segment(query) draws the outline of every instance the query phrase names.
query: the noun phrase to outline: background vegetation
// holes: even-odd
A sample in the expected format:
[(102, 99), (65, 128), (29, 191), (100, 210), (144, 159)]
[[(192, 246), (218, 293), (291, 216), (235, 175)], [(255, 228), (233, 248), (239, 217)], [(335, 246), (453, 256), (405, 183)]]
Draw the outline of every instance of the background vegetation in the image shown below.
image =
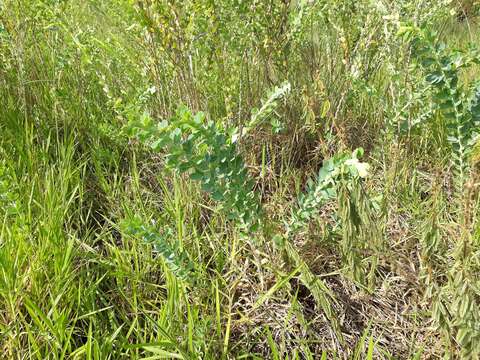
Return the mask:
[(0, 0), (0, 354), (7, 359), (262, 359), (414, 359), (451, 358), (477, 359), (480, 355), (480, 260), (479, 189), (480, 55), (474, 45), (480, 41), (478, 22), (480, 4), (474, 0), (267, 0), (158, 0)]

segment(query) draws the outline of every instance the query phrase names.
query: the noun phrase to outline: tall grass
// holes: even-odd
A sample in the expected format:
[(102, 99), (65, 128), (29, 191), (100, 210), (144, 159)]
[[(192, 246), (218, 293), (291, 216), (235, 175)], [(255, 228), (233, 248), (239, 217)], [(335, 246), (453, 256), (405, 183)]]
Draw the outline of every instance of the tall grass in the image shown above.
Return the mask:
[[(100, 359), (139, 358), (219, 359), (264, 358), (281, 359), (478, 358), (478, 150), (476, 126), (478, 119), (478, 52), (467, 45), (478, 40), (476, 4), (426, 0), (378, 1), (148, 1), (22, 1), (5, 0), (0, 3), (0, 354), (7, 359)], [(436, 65), (424, 64), (431, 54), (419, 51), (419, 38), (424, 48), (434, 49), (448, 86), (439, 80)], [(462, 69), (455, 48), (462, 50)], [(467, 151), (457, 151), (459, 142)]]

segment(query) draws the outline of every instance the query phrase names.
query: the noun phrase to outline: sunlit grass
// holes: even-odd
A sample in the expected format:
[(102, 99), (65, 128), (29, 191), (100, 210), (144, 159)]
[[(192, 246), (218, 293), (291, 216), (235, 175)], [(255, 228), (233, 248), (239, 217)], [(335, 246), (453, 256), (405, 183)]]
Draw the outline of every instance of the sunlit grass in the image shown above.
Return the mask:
[[(452, 264), (458, 265), (457, 239), (469, 239), (467, 257), (458, 271), (474, 290), (478, 286), (477, 169), (472, 170), (465, 205), (459, 210), (444, 119), (436, 115), (424, 127), (399, 135), (391, 119), (413, 121), (426, 104), (412, 98), (423, 83), (422, 75), (413, 65), (408, 45), (397, 36), (396, 16), (427, 18), (450, 47), (463, 49), (480, 39), (476, 17), (461, 21), (449, 18), (437, 1), (404, 1), (404, 8), (390, 2), (293, 2), (289, 8), (283, 1), (255, 2), (255, 7), (235, 8), (234, 2), (168, 1), (170, 8), (143, 1), (4, 1), (0, 6), (0, 357), (8, 359), (264, 359), (337, 359), (417, 358), (476, 353), (457, 342), (462, 330), (456, 323), (439, 329), (432, 320), (440, 306), (461, 308), (438, 290), (452, 280)], [(201, 133), (192, 152), (207, 164), (218, 144), (231, 146), (232, 134), (240, 135), (233, 154), (241, 156), (248, 170), (244, 175), (262, 210), (254, 215), (261, 226), (248, 228), (228, 212), (215, 190), (224, 189), (232, 203), (242, 196), (246, 181), (231, 190), (232, 165), (215, 174), (216, 189), (207, 188), (211, 178), (205, 169), (201, 182), (173, 161), (166, 166), (165, 155), (179, 143), (151, 148), (151, 143), (127, 136), (125, 125), (148, 119), (154, 124), (170, 119), (180, 105), (187, 105), (193, 113), (205, 111), (203, 122), (216, 121), (215, 133)], [(319, 170), (336, 154), (350, 154), (360, 146), (366, 150), (361, 162), (354, 156), (333, 180)], [(462, 75), (467, 82), (478, 80), (478, 65)], [(209, 162), (222, 167), (222, 159)]]

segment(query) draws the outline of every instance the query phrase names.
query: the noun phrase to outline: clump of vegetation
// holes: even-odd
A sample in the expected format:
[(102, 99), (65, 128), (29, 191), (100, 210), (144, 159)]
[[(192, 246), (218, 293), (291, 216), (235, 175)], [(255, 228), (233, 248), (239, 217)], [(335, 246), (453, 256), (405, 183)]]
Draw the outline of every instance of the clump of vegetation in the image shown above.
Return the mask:
[(243, 358), (302, 359), (479, 358), (480, 331), (478, 181), (480, 105), (478, 4), (474, 1), (428, 0), (263, 1), (151, 0), (24, 1), (0, 0), (0, 352), (2, 358), (103, 359), (230, 359)]

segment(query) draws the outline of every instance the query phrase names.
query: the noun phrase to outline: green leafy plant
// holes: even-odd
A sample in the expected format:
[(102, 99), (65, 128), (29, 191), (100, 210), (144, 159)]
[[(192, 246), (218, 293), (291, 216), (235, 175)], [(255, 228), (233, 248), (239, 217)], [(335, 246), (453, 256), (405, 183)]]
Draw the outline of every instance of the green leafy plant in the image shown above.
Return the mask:
[[(275, 110), (278, 106), (279, 100), (283, 98), (289, 94), (291, 90), (291, 84), (286, 82), (280, 86), (273, 89), (268, 96), (262, 103), (262, 105), (259, 109), (255, 108), (252, 111), (252, 115), (251, 119), (248, 124), (244, 128), (240, 127), (240, 131), (234, 134), (232, 138), (233, 142), (237, 141), (238, 137), (245, 135), (255, 128), (261, 123), (270, 117)], [(283, 128), (281, 122), (276, 118), (272, 117), (270, 124), (272, 125), (274, 132), (280, 132)]]
[[(448, 253), (447, 263), (451, 269), (445, 273), (447, 281), (432, 290), (435, 285), (431, 283), (432, 277), (426, 275), (427, 296), (433, 298), (432, 315), (448, 342), (460, 345), (461, 358), (478, 358), (477, 344), (480, 338), (478, 323), (479, 304), (478, 299), (479, 294), (477, 282), (473, 274), (478, 272), (478, 247), (472, 236), (470, 221), (472, 186), (469, 182), (472, 175), (471, 156), (479, 137), (478, 127), (480, 123), (480, 81), (465, 82), (461, 80), (464, 72), (480, 62), (479, 52), (472, 48), (465, 51), (451, 50), (444, 44), (439, 41), (437, 33), (429, 29), (403, 25), (399, 31), (411, 42), (412, 50), (425, 77), (428, 93), (424, 98), (430, 101), (430, 116), (426, 116), (414, 126), (420, 125), (438, 115), (446, 127), (446, 139), (450, 145), (456, 194), (460, 200), (455, 207), (458, 215), (458, 222), (457, 226), (458, 238), (455, 245)], [(432, 216), (423, 240), (425, 263), (429, 267), (440, 237), (436, 216)]]
[(290, 218), (286, 224), (286, 237), (289, 238), (306, 226), (318, 213), (323, 205), (328, 201), (337, 197), (337, 190), (339, 182), (342, 179), (353, 182), (368, 175), (369, 165), (358, 160), (363, 154), (363, 149), (356, 149), (352, 154), (339, 154), (325, 161), (319, 172), (315, 182), (311, 180), (307, 183), (308, 188), (305, 194), (301, 194), (298, 199), (298, 208), (293, 211)]
[(128, 126), (130, 133), (149, 145), (153, 150), (164, 152), (167, 167), (181, 173), (186, 173), (191, 179), (200, 183), (202, 189), (211, 195), (212, 199), (220, 203), (223, 211), (227, 213), (229, 219), (238, 220), (239, 224), (248, 229), (254, 229), (258, 223), (258, 214), (260, 210), (259, 201), (253, 189), (253, 181), (249, 178), (247, 169), (242, 158), (236, 150), (236, 144), (232, 140), (232, 130), (222, 128), (212, 121), (207, 121), (204, 113), (200, 112), (194, 115), (186, 107), (181, 107), (170, 121), (163, 121), (157, 125), (146, 113), (138, 120), (131, 121)]
[(340, 184), (342, 184), (351, 190), (354, 188), (354, 184), (368, 175), (369, 167), (367, 163), (360, 162), (359, 159), (363, 154), (363, 149), (359, 148), (350, 154), (347, 153), (339, 154), (325, 161), (317, 176), (316, 180), (310, 180), (307, 185), (307, 191), (298, 196), (298, 205), (291, 213), (290, 217), (285, 223), (285, 231), (283, 235), (276, 235), (275, 240), (285, 251), (287, 255), (295, 264), (295, 266), (303, 268), (300, 278), (305, 285), (310, 289), (316, 301), (329, 319), (339, 338), (343, 339), (341, 334), (338, 320), (334, 312), (330, 301), (335, 298), (321, 279), (320, 279), (311, 272), (301, 258), (298, 252), (292, 244), (294, 239), (319, 213), (322, 207), (330, 200), (337, 198)]
[[(316, 182), (309, 180), (307, 192), (298, 197), (298, 208), (293, 211), (289, 220), (286, 224), (286, 237), (291, 238), (308, 225), (311, 220), (316, 217), (324, 204), (331, 200), (336, 199), (338, 203), (343, 236), (341, 249), (344, 260), (354, 278), (361, 283), (365, 283), (364, 272), (360, 265), (362, 255), (358, 250), (371, 246), (366, 242), (372, 242), (376, 236), (366, 236), (372, 235), (371, 230), (375, 228), (372, 224), (369, 204), (365, 203), (364, 195), (359, 180), (368, 176), (369, 164), (360, 162), (359, 158), (363, 155), (363, 149), (359, 148), (352, 153), (339, 154), (325, 161), (319, 172)], [(373, 276), (374, 265), (370, 275)]]
[(141, 219), (125, 220), (121, 225), (121, 227), (126, 234), (136, 237), (141, 238), (144, 242), (152, 245), (154, 251), (160, 255), (168, 269), (179, 279), (191, 282), (193, 279), (194, 267), (187, 253), (181, 249), (180, 245), (176, 241), (172, 244), (171, 242), (175, 237), (171, 229), (167, 227), (162, 233), (158, 232), (153, 226), (147, 226)]
[[(202, 189), (211, 195), (213, 199), (220, 203), (231, 219), (241, 219), (238, 224), (251, 230), (260, 222), (260, 205), (252, 188), (253, 184), (249, 177), (244, 164), (236, 149), (238, 129), (234, 128), (228, 129), (221, 128), (211, 121), (206, 121), (204, 113), (193, 114), (183, 106), (169, 122), (164, 121), (157, 126), (146, 113), (137, 121), (131, 121), (128, 127), (130, 133), (157, 151), (165, 151), (165, 160), (168, 167), (180, 173), (188, 173), (191, 180), (200, 182)], [(284, 236), (276, 235), (275, 240), (297, 266), (303, 268), (301, 279), (311, 290), (336, 329), (339, 329), (329, 302), (327, 298), (329, 291), (327, 287), (309, 271), (290, 241), (315, 217), (326, 202), (337, 197), (338, 186), (341, 182), (353, 191), (355, 182), (368, 175), (369, 165), (358, 160), (363, 154), (362, 148), (350, 153), (341, 154), (325, 161), (315, 182), (309, 180), (307, 193), (299, 196), (297, 209), (293, 210), (290, 218), (285, 224), (286, 230)], [(247, 129), (249, 130), (260, 123), (274, 108), (277, 100), (289, 90), (289, 84), (275, 90), (259, 111), (254, 112), (254, 116)], [(166, 248), (167, 257), (170, 250)]]
[(450, 50), (443, 43), (439, 42), (437, 34), (433, 31), (412, 26), (402, 26), (399, 33), (411, 39), (413, 51), (425, 75), (425, 80), (429, 87), (432, 108), (415, 125), (420, 124), (436, 113), (445, 121), (447, 132), (447, 138), (452, 150), (452, 162), (454, 166), (456, 183), (459, 194), (463, 194), (463, 187), (469, 176), (470, 166), (469, 159), (474, 145), (478, 138), (477, 128), (480, 123), (480, 85), (477, 81), (472, 84), (464, 84), (461, 80), (462, 71), (471, 67), (475, 64), (480, 64), (480, 59), (478, 51), (471, 49), (467, 51)]

